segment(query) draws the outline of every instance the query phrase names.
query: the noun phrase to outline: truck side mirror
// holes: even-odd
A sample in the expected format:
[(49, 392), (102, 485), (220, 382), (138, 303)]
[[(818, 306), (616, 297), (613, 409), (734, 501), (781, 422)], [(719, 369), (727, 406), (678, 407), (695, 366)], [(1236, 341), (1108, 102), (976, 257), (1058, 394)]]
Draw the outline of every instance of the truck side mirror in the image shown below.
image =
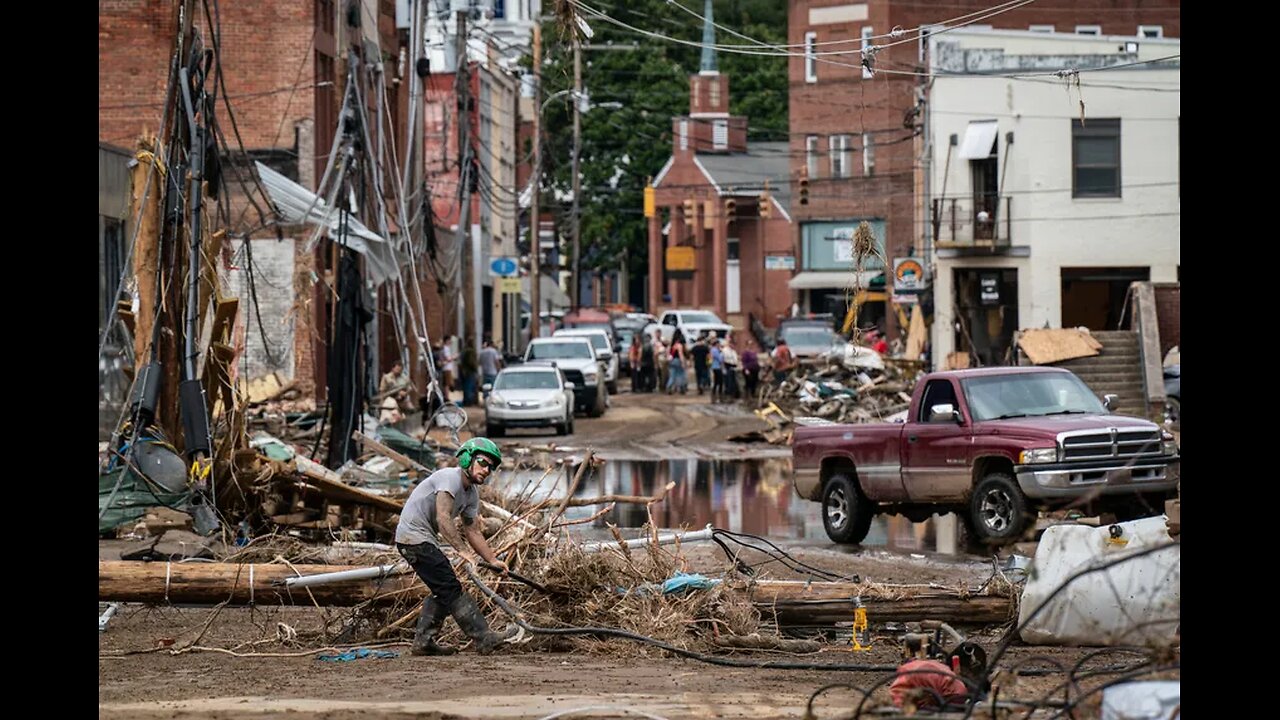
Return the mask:
[(1118, 404), (1119, 398), (1118, 394), (1106, 394), (1103, 398), (1104, 407), (1109, 411), (1113, 411)]
[(484, 383), (482, 386), (482, 392), (491, 392), (493, 387), (491, 383)]
[(930, 409), (929, 422), (961, 422), (961, 417), (959, 411), (951, 404), (947, 403), (933, 405)]
[(568, 390), (574, 390), (575, 386), (575, 384), (571, 381), (566, 381), (564, 384), (564, 388)]

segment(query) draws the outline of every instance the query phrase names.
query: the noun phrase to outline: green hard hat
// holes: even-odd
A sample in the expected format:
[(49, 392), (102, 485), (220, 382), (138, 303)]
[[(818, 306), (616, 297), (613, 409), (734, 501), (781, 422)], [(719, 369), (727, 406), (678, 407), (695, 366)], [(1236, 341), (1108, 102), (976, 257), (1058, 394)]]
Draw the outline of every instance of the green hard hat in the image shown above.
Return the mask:
[(470, 467), (472, 460), (477, 453), (481, 453), (491, 456), (497, 463), (501, 463), (502, 457), (499, 447), (490, 439), (482, 437), (475, 437), (463, 443), (456, 453), (456, 457), (460, 458), (460, 464), (464, 469)]

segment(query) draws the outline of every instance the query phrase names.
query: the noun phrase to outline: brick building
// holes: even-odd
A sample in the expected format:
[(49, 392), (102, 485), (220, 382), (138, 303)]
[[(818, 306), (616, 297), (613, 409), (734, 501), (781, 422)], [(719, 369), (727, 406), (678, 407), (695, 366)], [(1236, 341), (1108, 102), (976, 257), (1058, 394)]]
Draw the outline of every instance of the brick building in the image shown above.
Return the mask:
[[(895, 258), (924, 257), (929, 226), (921, 192), (923, 177), (920, 160), (926, 153), (920, 133), (925, 97), (922, 84), (927, 44), (914, 28), (933, 25), (932, 31), (968, 21), (967, 27), (1152, 37), (1178, 37), (1181, 11), (1176, 3), (1155, 4), (1141, 0), (1085, 0), (1081, 2), (1032, 3), (1009, 10), (973, 15), (992, 6), (980, 0), (957, 0), (942, 7), (926, 2), (883, 0), (851, 3), (844, 0), (798, 0), (789, 6), (788, 43), (802, 50), (789, 59), (790, 152), (794, 202), (793, 236), (799, 264), (789, 286), (804, 309), (843, 315), (850, 301), (861, 301), (858, 326), (883, 325), (891, 336), (898, 334), (898, 309), (882, 286), (885, 262), (891, 267)], [(858, 268), (850, 249), (849, 234), (864, 219), (871, 225), (883, 257), (864, 258)], [(863, 43), (879, 46), (863, 65)], [(808, 182), (807, 204), (798, 197), (802, 177)], [(905, 29), (900, 35), (890, 35), (895, 28)]]
[[(711, 310), (740, 331), (747, 328), (752, 317), (772, 327), (792, 302), (784, 284), (795, 264), (791, 244), (790, 194), (786, 143), (747, 143), (747, 117), (729, 116), (729, 76), (718, 72), (715, 51), (704, 47), (700, 72), (690, 76), (690, 113), (673, 119), (673, 155), (653, 181), (655, 212), (649, 218), (648, 310), (656, 314), (668, 308), (697, 308)], [(703, 38), (714, 37), (709, 26)], [(710, 2), (705, 17), (711, 23)]]

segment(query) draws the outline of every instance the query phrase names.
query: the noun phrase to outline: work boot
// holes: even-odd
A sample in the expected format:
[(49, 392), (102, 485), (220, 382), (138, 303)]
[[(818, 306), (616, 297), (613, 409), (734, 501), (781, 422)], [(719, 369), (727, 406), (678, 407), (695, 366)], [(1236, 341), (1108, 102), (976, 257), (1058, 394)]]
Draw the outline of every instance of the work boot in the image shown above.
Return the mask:
[(477, 651), (481, 654), (488, 654), (499, 644), (508, 639), (515, 637), (519, 629), (515, 624), (508, 624), (507, 628), (501, 633), (492, 632), (485, 617), (472, 597), (466, 594), (461, 594), (450, 609), (453, 616), (466, 635), (475, 641)]
[(415, 637), (410, 651), (412, 655), (420, 656), (443, 655), (451, 655), (457, 652), (456, 648), (436, 643), (434, 638), (439, 633), (444, 621), (449, 615), (448, 609), (433, 596), (428, 596), (423, 602), (422, 607), (416, 628)]

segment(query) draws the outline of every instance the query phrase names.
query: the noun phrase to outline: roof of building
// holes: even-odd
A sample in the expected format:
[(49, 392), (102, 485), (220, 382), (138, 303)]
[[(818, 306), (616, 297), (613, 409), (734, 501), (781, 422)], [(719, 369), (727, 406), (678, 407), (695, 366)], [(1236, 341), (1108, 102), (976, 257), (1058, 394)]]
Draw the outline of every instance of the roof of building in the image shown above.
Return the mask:
[(789, 146), (787, 142), (749, 142), (747, 152), (720, 154), (707, 153), (695, 155), (697, 160), (718, 187), (722, 195), (743, 194), (760, 194), (767, 179), (771, 194), (786, 212), (790, 215), (790, 177)]

